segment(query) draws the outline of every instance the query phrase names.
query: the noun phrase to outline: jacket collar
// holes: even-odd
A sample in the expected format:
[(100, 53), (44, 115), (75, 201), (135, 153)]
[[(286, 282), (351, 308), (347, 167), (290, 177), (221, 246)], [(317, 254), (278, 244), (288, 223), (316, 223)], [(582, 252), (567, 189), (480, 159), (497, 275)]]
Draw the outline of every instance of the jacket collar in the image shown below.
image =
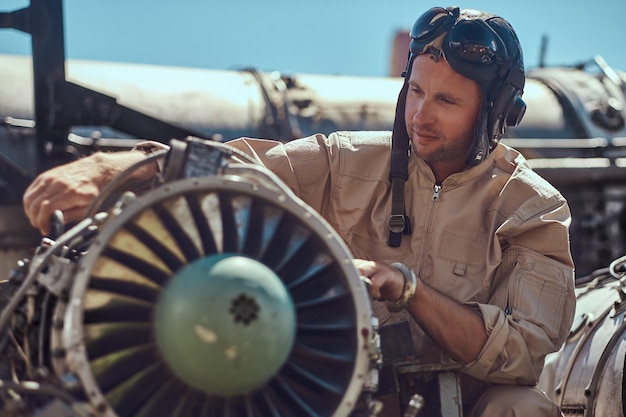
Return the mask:
[[(468, 167), (462, 171), (451, 175), (445, 179), (441, 185), (447, 188), (460, 186), (476, 179), (482, 176), (489, 171), (496, 165), (496, 161), (506, 153), (505, 145), (499, 143), (496, 147), (482, 162), (472, 167)], [(411, 172), (417, 170), (423, 176), (435, 184), (435, 178), (431, 168), (425, 161), (412, 152), (409, 163), (409, 177), (411, 176)]]

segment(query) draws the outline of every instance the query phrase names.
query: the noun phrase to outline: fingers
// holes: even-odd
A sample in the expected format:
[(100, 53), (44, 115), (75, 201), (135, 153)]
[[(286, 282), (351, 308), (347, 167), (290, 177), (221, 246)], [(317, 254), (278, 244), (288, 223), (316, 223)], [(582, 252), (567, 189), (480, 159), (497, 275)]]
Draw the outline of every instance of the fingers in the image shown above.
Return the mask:
[(365, 284), (371, 298), (375, 300), (380, 300), (380, 286), (378, 280), (374, 284), (373, 279), (376, 269), (376, 262), (359, 259), (353, 259), (353, 265), (355, 266), (361, 277), (361, 279)]
[(369, 277), (375, 273), (378, 267), (376, 262), (367, 260), (359, 259), (353, 259), (353, 264), (362, 276)]
[(386, 264), (373, 261), (358, 259), (354, 259), (353, 263), (360, 275), (369, 281), (369, 291), (372, 299), (382, 301), (386, 300), (391, 301), (395, 301), (401, 293), (404, 286), (404, 277), (400, 271)]
[(30, 209), (31, 215), (29, 218), (33, 226), (41, 231), (45, 235), (49, 234), (50, 220), (55, 210), (60, 210), (63, 214), (63, 219), (65, 223), (73, 222), (82, 218), (90, 200), (85, 200), (81, 198), (77, 198), (73, 195), (64, 195), (58, 194), (50, 198), (41, 197), (34, 201), (34, 206)]
[(34, 203), (37, 199), (41, 191), (40, 191), (42, 186), (40, 177), (37, 177), (29, 186), (25, 192), (23, 196), (23, 206), (26, 214), (29, 219), (33, 218), (35, 208)]
[(45, 236), (48, 232), (49, 220), (43, 220), (44, 218), (49, 219), (49, 218), (53, 211), (51, 203), (48, 197), (47, 188), (47, 183), (46, 179), (39, 175), (29, 187), (24, 194), (23, 199), (23, 204), (25, 213), (29, 220), (32, 226), (40, 230)]
[(365, 285), (367, 292), (370, 296), (370, 298), (373, 298), (372, 293), (372, 284), (370, 279), (369, 278), (362, 275), (358, 278), (360, 278), (361, 282)]
[(57, 171), (52, 170), (44, 173), (37, 177), (25, 192), (23, 198), (24, 210), (33, 227), (37, 228), (45, 235), (49, 233), (50, 219), (55, 210), (61, 210), (65, 221), (70, 222), (80, 219), (89, 204), (97, 194), (98, 188), (92, 185), (75, 181), (72, 177), (59, 176)]
[[(27, 189), (23, 197), (24, 210), (32, 225), (47, 234), (49, 228), (49, 219), (55, 210), (62, 210), (66, 222), (70, 222), (82, 218), (87, 207), (99, 193), (101, 187), (108, 183), (117, 175), (133, 164), (146, 157), (143, 152), (135, 151), (124, 152), (104, 153), (98, 152), (64, 165), (58, 166), (40, 174)], [(128, 181), (141, 182), (156, 174), (156, 164), (149, 169), (138, 169)]]

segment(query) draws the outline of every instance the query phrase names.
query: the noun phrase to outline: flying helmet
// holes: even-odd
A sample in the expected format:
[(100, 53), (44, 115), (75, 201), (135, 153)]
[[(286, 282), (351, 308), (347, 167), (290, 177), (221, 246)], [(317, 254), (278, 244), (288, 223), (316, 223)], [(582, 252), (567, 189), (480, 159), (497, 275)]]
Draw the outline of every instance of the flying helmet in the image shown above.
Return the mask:
[[(402, 74), (405, 78), (410, 73), (415, 58), (419, 55), (428, 53), (436, 60), (442, 56), (454, 71), (477, 82), (481, 91), (481, 104), (474, 132), (474, 142), (466, 160), (468, 167), (480, 163), (493, 150), (508, 127), (519, 124), (527, 108), (522, 98), (525, 76), (521, 46), (513, 28), (505, 19), (485, 12), (455, 7), (434, 7), (422, 14), (414, 24), (410, 33), (411, 40), (406, 70)], [(392, 157), (390, 175), (392, 182), (392, 213), (390, 221), (390, 246), (399, 246), (401, 234), (411, 233), (404, 213), (403, 184), (408, 177), (408, 156), (410, 149), (410, 139), (406, 129), (404, 114), (408, 83), (406, 79), (399, 94), (392, 136)]]

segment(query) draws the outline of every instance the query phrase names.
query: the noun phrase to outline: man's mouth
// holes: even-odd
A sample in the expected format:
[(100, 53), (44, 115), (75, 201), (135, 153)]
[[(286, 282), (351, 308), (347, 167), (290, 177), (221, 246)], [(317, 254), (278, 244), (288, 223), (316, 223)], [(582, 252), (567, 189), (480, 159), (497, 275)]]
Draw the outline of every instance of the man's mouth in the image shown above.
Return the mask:
[(435, 133), (421, 130), (413, 130), (413, 137), (419, 142), (431, 142), (439, 139), (439, 136)]

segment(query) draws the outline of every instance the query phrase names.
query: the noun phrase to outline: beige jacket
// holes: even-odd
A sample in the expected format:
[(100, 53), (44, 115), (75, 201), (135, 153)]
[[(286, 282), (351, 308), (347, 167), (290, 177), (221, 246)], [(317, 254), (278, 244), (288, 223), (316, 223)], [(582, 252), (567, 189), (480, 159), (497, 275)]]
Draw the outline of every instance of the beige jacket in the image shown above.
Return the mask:
[[(569, 332), (575, 308), (573, 263), (570, 255), (568, 230), (570, 215), (567, 203), (557, 190), (530, 169), (524, 158), (516, 151), (500, 143), (482, 164), (447, 178), (436, 193), (433, 173), (424, 161), (412, 155), (409, 164), (409, 178), (405, 187), (406, 208), (413, 230), (411, 236), (403, 236), (401, 247), (393, 248), (387, 245), (390, 208), (389, 156), (390, 152), (390, 132), (338, 132), (329, 136), (317, 135), (284, 144), (259, 139), (239, 139), (228, 143), (255, 157), (279, 176), (294, 192), (323, 216), (345, 240), (355, 257), (385, 262), (400, 261), (411, 267), (428, 284), (460, 302), (473, 306), (482, 317), (489, 337), (478, 358), (462, 368), (469, 376), (490, 383), (535, 385), (538, 380), (546, 354), (558, 350)], [(391, 314), (379, 303), (373, 305), (382, 326), (409, 319), (415, 350), (422, 361), (439, 363), (444, 356), (406, 312)]]

